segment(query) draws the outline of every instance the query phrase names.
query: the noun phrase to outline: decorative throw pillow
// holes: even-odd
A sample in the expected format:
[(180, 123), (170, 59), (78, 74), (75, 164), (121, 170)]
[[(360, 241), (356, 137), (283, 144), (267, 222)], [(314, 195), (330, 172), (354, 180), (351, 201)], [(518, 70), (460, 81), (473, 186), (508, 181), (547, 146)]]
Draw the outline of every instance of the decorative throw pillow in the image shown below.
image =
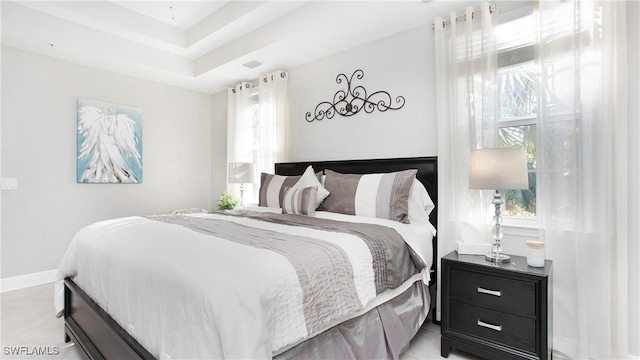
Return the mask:
[(309, 165), (298, 182), (292, 188), (305, 188), (314, 186), (317, 187), (317, 195), (314, 210), (318, 208), (325, 199), (330, 193), (322, 184), (319, 179), (323, 175), (320, 173), (314, 173), (313, 166)]
[(317, 185), (312, 187), (298, 188), (286, 188), (284, 192), (284, 196), (282, 205), (283, 213), (288, 214), (315, 215), (316, 204), (316, 200), (318, 189)]
[(262, 172), (259, 193), (259, 206), (271, 207), (276, 208), (281, 208), (285, 188), (293, 187), (298, 182), (302, 176), (285, 176), (263, 173)]
[(325, 198), (329, 195), (329, 191), (323, 187), (320, 181), (322, 177), (322, 172), (314, 173), (312, 166), (308, 166), (303, 175), (297, 176), (286, 176), (262, 173), (261, 178), (259, 194), (259, 206), (267, 207), (282, 208), (282, 204), (285, 188), (301, 188), (313, 186), (318, 186), (316, 202), (316, 208), (320, 205)]
[(410, 192), (417, 170), (412, 169), (391, 173), (369, 174), (342, 174), (329, 170), (325, 170), (325, 186), (331, 193), (322, 204), (322, 209), (327, 211), (352, 215), (382, 218), (393, 220), (403, 223), (409, 223), (408, 214), (408, 200)]

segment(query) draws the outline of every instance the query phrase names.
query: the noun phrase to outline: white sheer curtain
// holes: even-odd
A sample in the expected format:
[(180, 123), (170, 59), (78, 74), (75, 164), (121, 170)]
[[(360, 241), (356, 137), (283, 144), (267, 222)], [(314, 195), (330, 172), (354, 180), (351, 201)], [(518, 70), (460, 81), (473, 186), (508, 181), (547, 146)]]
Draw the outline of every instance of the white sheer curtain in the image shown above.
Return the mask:
[(249, 82), (242, 82), (235, 85), (235, 87), (228, 89), (227, 150), (227, 162), (253, 162), (253, 134), (252, 136), (253, 119), (252, 102), (251, 97), (253, 89), (253, 84)]
[[(234, 88), (228, 89), (227, 159), (228, 162), (249, 162), (254, 164), (256, 178), (253, 184), (244, 184), (246, 202), (257, 202), (259, 186), (259, 177), (261, 172), (274, 173), (274, 163), (287, 160), (286, 137), (286, 125), (288, 120), (287, 97), (288, 72), (277, 71), (260, 76), (258, 80), (258, 92), (250, 81), (236, 84)], [(228, 184), (227, 188), (235, 194), (239, 194), (239, 184)]]
[[(255, 163), (255, 140), (254, 129), (255, 116), (253, 107), (252, 95), (254, 88), (253, 84), (249, 82), (241, 82), (228, 89), (228, 107), (227, 130), (227, 163), (238, 162), (242, 162)], [(245, 184), (244, 197), (248, 203), (254, 198), (254, 184)], [(240, 184), (227, 184), (227, 189), (239, 198), (239, 192)]]
[(259, 81), (259, 131), (258, 172), (264, 172), (273, 173), (275, 163), (285, 161), (287, 156), (286, 141), (287, 107), (287, 95), (288, 73), (283, 71), (277, 71), (260, 76)]
[[(482, 197), (480, 191), (469, 189), (469, 157), (472, 149), (494, 147), (496, 134), (495, 115), (496, 77), (497, 58), (495, 33), (497, 24), (497, 13), (492, 13), (490, 4), (483, 3), (481, 9), (474, 14), (471, 7), (466, 9), (464, 20), (456, 21), (457, 13), (451, 13), (446, 26), (442, 17), (434, 20), (435, 31), (438, 143), (439, 169), (439, 217), (438, 221), (439, 257), (455, 249), (455, 240), (474, 241), (472, 234), (486, 237), (485, 242), (491, 243), (487, 210), (490, 205), (490, 200)], [(437, 318), (440, 319), (440, 297), (438, 293)], [(474, 228), (480, 231), (466, 231)]]
[(627, 228), (627, 127), (625, 2), (589, 1), (536, 1), (535, 13), (538, 27), (537, 62), (539, 73), (539, 104), (537, 134), (537, 149), (539, 238), (546, 242), (547, 257), (553, 259), (554, 343), (555, 357), (604, 359), (628, 357), (628, 267), (627, 246), (629, 242)]
[[(546, 243), (547, 258), (554, 260), (553, 281), (553, 335), (554, 357), (611, 359), (628, 357), (629, 339), (628, 300), (629, 269), (628, 172), (626, 52), (625, 2), (609, 1), (535, 1), (536, 33), (536, 64), (538, 69), (537, 148), (537, 213), (539, 224), (539, 238)], [(470, 21), (470, 8), (466, 13), (466, 20), (456, 23), (455, 14), (450, 17), (451, 24), (444, 26), (441, 18), (435, 20), (438, 141), (439, 167), (439, 256), (455, 249), (455, 241), (465, 237), (466, 224), (479, 227), (486, 223), (484, 210), (489, 202), (468, 189), (468, 162), (470, 149), (494, 146), (496, 133), (494, 110), (496, 85), (495, 15), (489, 15), (488, 4), (483, 4), (481, 14)]]

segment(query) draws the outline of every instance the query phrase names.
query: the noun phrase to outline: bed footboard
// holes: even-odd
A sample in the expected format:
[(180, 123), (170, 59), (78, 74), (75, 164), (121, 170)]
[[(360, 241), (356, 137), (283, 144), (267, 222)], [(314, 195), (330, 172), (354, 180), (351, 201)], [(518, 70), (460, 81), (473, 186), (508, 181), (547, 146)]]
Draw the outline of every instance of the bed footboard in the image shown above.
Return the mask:
[(73, 341), (88, 358), (97, 360), (104, 359), (156, 359), (145, 349), (118, 324), (81, 289), (69, 278), (65, 278), (65, 308), (64, 312), (65, 326), (65, 341)]

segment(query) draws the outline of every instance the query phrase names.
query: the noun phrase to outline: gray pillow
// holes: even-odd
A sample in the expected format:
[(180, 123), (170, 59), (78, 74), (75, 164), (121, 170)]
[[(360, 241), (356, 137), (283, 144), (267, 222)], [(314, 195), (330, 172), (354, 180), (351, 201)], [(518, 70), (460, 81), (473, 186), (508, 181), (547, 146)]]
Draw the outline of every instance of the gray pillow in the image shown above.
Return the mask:
[(284, 197), (284, 192), (286, 188), (293, 187), (299, 180), (302, 176), (285, 176), (263, 173), (262, 172), (261, 177), (259, 196), (259, 206), (271, 207), (276, 208), (280, 208)]
[[(284, 195), (285, 189), (293, 187), (297, 184), (302, 177), (302, 175), (294, 176), (285, 176), (265, 173), (261, 173), (259, 196), (259, 206), (278, 208), (281, 208)], [(320, 182), (322, 178), (322, 172), (314, 173)]]
[(413, 169), (390, 173), (370, 174), (343, 174), (330, 170), (325, 170), (325, 188), (331, 192), (321, 206), (321, 210), (352, 215), (373, 217), (393, 220), (403, 223), (409, 223), (408, 216), (408, 200), (410, 192), (417, 170)]
[(284, 196), (282, 205), (283, 213), (286, 214), (315, 215), (316, 203), (318, 188), (316, 185), (311, 187), (301, 188), (286, 188), (284, 192)]

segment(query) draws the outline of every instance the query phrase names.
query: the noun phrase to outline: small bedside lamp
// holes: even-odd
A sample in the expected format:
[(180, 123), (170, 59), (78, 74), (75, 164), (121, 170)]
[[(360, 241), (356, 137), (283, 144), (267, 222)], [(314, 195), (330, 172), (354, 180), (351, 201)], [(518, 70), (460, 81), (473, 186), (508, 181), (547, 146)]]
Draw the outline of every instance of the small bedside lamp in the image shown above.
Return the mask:
[(234, 162), (228, 164), (228, 183), (240, 183), (240, 206), (244, 206), (243, 195), (244, 188), (243, 185), (245, 183), (253, 183), (255, 178), (254, 173), (254, 167), (253, 163)]
[(491, 252), (485, 255), (486, 260), (493, 262), (510, 262), (510, 257), (502, 253), (502, 248), (500, 242), (503, 236), (503, 231), (501, 227), (502, 219), (500, 212), (500, 206), (504, 203), (501, 198), (500, 189), (528, 189), (528, 176), (526, 154), (525, 149), (499, 148), (473, 150), (470, 155), (469, 180), (469, 189), (495, 190), (494, 198), (492, 202), (495, 206), (494, 225), (493, 233), (494, 241)]

